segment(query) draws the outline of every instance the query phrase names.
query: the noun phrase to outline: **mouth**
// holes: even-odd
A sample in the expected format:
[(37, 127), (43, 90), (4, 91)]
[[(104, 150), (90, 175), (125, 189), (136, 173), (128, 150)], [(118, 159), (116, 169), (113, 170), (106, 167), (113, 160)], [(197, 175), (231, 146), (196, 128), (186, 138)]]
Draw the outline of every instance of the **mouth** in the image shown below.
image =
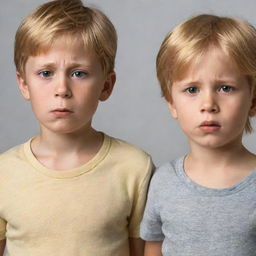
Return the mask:
[(217, 131), (221, 128), (221, 124), (220, 126), (219, 122), (213, 121), (205, 121), (201, 123), (199, 127), (202, 131), (207, 132), (212, 132)]
[(70, 110), (71, 109), (63, 108), (59, 108), (55, 109), (51, 112), (74, 112)]
[(201, 123), (200, 126), (219, 126), (220, 128), (220, 126), (219, 122), (213, 121), (205, 121)]
[(73, 111), (67, 108), (58, 108), (51, 111), (51, 114), (52, 112), (55, 116), (60, 117), (65, 117), (73, 113)]

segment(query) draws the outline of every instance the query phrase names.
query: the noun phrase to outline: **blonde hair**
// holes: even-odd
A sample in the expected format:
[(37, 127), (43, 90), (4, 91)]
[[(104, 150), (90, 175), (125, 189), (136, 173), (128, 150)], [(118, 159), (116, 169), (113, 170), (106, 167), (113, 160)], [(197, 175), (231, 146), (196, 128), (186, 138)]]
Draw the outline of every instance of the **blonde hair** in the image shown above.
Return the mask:
[[(255, 87), (256, 75), (256, 31), (254, 27), (247, 22), (237, 19), (204, 14), (192, 18), (182, 23), (166, 36), (162, 44), (158, 53), (156, 62), (157, 76), (161, 87), (162, 95), (168, 100), (171, 96), (171, 88), (173, 81), (178, 80), (194, 59), (201, 56), (211, 47), (218, 47), (224, 51), (237, 66), (242, 75), (247, 76), (252, 86)], [(252, 132), (252, 127), (248, 116), (248, 118), (245, 129), (246, 132)], [(256, 91), (254, 88), (254, 99), (256, 96)]]
[(100, 11), (96, 9), (83, 6), (82, 0), (56, 0), (48, 2), (40, 6), (22, 21), (16, 33), (14, 52), (14, 59), (17, 71), (24, 75), (25, 65), (29, 56), (35, 56), (47, 51), (58, 37), (62, 36), (66, 36), (70, 37), (70, 43), (81, 38), (85, 48), (89, 47), (90, 49), (94, 50), (101, 64), (104, 73), (107, 74), (113, 71), (114, 67), (117, 45), (117, 37), (115, 28), (109, 19)]

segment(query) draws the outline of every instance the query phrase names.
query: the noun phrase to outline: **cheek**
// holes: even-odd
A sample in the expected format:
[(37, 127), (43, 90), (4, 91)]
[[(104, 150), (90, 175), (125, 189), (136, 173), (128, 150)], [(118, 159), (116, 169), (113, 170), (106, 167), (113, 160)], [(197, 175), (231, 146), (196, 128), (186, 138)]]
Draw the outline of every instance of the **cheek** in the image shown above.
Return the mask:
[(181, 105), (182, 104), (177, 105), (176, 112), (177, 114), (177, 118), (179, 125), (185, 134), (189, 134), (198, 124), (199, 120), (198, 119), (198, 114), (195, 108), (192, 107), (194, 106), (185, 102)]
[(80, 90), (73, 94), (75, 104), (82, 106), (84, 106), (84, 108), (93, 108), (93, 109), (97, 107), (99, 101), (99, 97), (100, 93), (99, 94), (98, 90)]
[(36, 115), (42, 112), (43, 112), (52, 106), (51, 97), (52, 99), (52, 92), (48, 90), (41, 90), (36, 88), (32, 88), (28, 91), (30, 91), (30, 99), (31, 105), (33, 110)]
[(246, 99), (242, 101), (238, 99), (237, 98), (237, 102), (225, 102), (227, 103), (226, 108), (222, 111), (226, 111), (225, 112), (223, 115), (224, 121), (227, 127), (228, 126), (232, 126), (233, 132), (241, 132), (244, 130), (246, 123), (247, 122), (250, 108), (248, 101), (248, 99)]
[(82, 86), (80, 88), (76, 88), (76, 90), (73, 90), (73, 96), (80, 100), (81, 101), (92, 101), (98, 100), (101, 93), (101, 89), (99, 85), (95, 84), (90, 84), (92, 85)]
[(31, 93), (30, 96), (31, 94), (31, 99), (45, 101), (49, 100), (50, 96), (51, 98), (51, 93), (46, 91), (42, 91), (44, 92), (36, 93)]
[(177, 115), (177, 119), (181, 121), (188, 121), (194, 118), (192, 117), (196, 115), (198, 111), (198, 106), (197, 108), (196, 102), (192, 102), (187, 100), (181, 100), (178, 102), (176, 102), (175, 107)]
[(32, 80), (28, 81), (28, 88), (30, 95), (31, 98), (34, 99), (39, 99), (46, 100), (53, 95), (53, 86), (49, 83), (44, 83), (35, 79), (30, 79)]
[(237, 99), (231, 102), (227, 102), (227, 106), (226, 109), (227, 113), (229, 113), (231, 119), (235, 119), (236, 121), (241, 120), (247, 120), (247, 118), (249, 114), (250, 108), (249, 99), (247, 98), (243, 99), (245, 100)]

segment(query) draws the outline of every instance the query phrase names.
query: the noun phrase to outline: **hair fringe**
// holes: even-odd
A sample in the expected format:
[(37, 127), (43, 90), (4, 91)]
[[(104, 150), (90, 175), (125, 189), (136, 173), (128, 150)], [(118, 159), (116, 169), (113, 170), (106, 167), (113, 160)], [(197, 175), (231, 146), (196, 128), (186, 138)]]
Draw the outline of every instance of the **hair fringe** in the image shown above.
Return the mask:
[[(192, 61), (195, 61), (207, 51), (211, 47), (217, 47), (224, 51), (230, 58), (232, 62), (236, 64), (240, 72), (251, 80), (251, 86), (256, 87), (256, 28), (246, 21), (229, 17), (224, 17), (208, 14), (201, 14), (185, 21), (174, 28), (172, 32), (169, 32), (162, 43), (157, 56), (156, 63), (157, 75), (161, 88), (162, 94), (168, 102), (171, 98), (171, 88), (173, 81), (179, 79), (189, 66)], [(244, 130), (248, 133), (252, 131), (252, 127), (250, 123), (250, 119), (249, 116)]]

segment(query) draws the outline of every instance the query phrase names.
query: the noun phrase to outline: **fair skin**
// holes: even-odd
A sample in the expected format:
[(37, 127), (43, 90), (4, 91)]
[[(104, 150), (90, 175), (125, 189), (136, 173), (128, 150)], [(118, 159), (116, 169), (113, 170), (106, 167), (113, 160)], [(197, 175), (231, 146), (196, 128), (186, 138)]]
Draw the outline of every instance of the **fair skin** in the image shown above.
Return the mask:
[(3, 256), (6, 242), (6, 240), (1, 240), (0, 243), (0, 256)]
[(162, 246), (162, 241), (147, 241), (145, 244), (145, 250), (144, 255), (147, 256), (162, 256), (161, 250)]
[(89, 161), (97, 152), (101, 146), (102, 142), (102, 135), (91, 127), (91, 121), (99, 102), (108, 99), (112, 91), (115, 80), (115, 74), (111, 73), (106, 76), (102, 71), (101, 65), (98, 59), (93, 52), (88, 49), (88, 51), (83, 50), (82, 42), (77, 40), (71, 45), (65, 44), (65, 38), (61, 38), (54, 43), (50, 50), (43, 54), (29, 57), (25, 66), (25, 72), (24, 76), (17, 72), (17, 79), (21, 93), (25, 99), (30, 101), (33, 110), (40, 126), (40, 134), (32, 140), (31, 147), (33, 152), (39, 161), (44, 165), (49, 168), (57, 170), (63, 170), (75, 168)]
[[(173, 117), (178, 120), (180, 126), (188, 138), (190, 150), (189, 154), (185, 157), (184, 168), (187, 176), (196, 183), (209, 188), (221, 189), (230, 187), (238, 183), (248, 175), (256, 166), (256, 156), (247, 150), (242, 143), (242, 137), (248, 116), (254, 116), (255, 110), (252, 88), (247, 78), (241, 74), (236, 66), (226, 54), (220, 48), (211, 48), (196, 62), (192, 62), (182, 78), (173, 82), (171, 90), (171, 98), (169, 101), (169, 108)], [(145, 256), (161, 255), (161, 248), (160, 243), (150, 242), (146, 242)], [(150, 250), (155, 250), (155, 254), (151, 254)]]
[(144, 252), (144, 247), (145, 243), (142, 239), (138, 238), (129, 238), (130, 255), (131, 256), (143, 256)]
[[(48, 51), (36, 56), (30, 56), (26, 62), (24, 74), (17, 72), (17, 79), (20, 90), (24, 98), (30, 101), (33, 111), (40, 125), (40, 133), (31, 141), (31, 148), (38, 161), (50, 169), (63, 171), (75, 168), (84, 164), (94, 157), (101, 147), (103, 140), (102, 134), (94, 129), (91, 125), (92, 119), (99, 102), (107, 100), (111, 94), (116, 78), (114, 72), (105, 75), (103, 71), (99, 60), (94, 53), (92, 49), (85, 50), (81, 40), (72, 40), (73, 44), (67, 44), (66, 38), (62, 37), (57, 39)], [(129, 241), (131, 250), (131, 256), (139, 256), (143, 255), (144, 242), (140, 239), (130, 237)]]

